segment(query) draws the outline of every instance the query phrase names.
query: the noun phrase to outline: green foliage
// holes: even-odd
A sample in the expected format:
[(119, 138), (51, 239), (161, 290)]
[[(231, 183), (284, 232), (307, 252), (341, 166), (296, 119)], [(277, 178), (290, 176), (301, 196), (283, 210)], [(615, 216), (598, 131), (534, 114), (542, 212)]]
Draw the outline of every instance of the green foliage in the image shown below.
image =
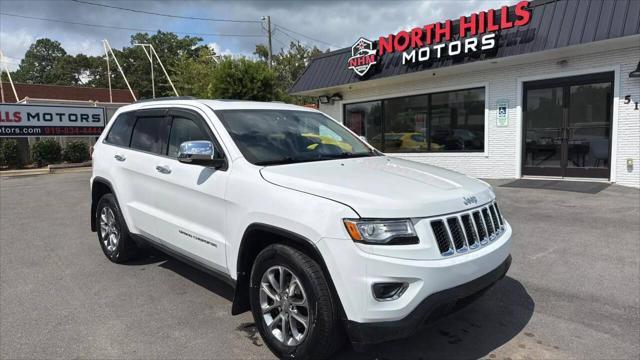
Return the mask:
[[(278, 100), (293, 103), (303, 104), (315, 102), (315, 98), (305, 97), (293, 97), (288, 95), (288, 90), (303, 72), (312, 58), (324, 53), (316, 47), (310, 48), (303, 45), (298, 42), (291, 42), (288, 49), (281, 49), (279, 53), (272, 54), (272, 70), (275, 72), (278, 92)], [(268, 57), (268, 48), (261, 44), (256, 46), (254, 53), (260, 60), (266, 64)]]
[(194, 96), (200, 98), (207, 98), (209, 95), (209, 88), (213, 81), (213, 74), (216, 64), (214, 60), (214, 52), (210, 49), (205, 47), (201, 49), (196, 58), (192, 58), (184, 54), (174, 67), (171, 70), (172, 78), (177, 89), (180, 95), (187, 96)]
[(61, 152), (62, 152), (60, 144), (55, 139), (51, 138), (46, 138), (33, 144), (31, 149), (31, 153), (33, 161), (37, 162), (38, 166), (41, 166), (58, 162), (61, 160)]
[(22, 161), (20, 156), (18, 144), (16, 140), (8, 139), (10, 140), (5, 140), (0, 143), (0, 166), (8, 166), (11, 168), (19, 168), (23, 166)]
[(245, 58), (234, 59), (230, 58), (225, 58), (217, 64), (213, 73), (213, 80), (209, 92), (210, 98), (264, 101), (272, 101), (277, 99), (276, 78), (274, 73), (268, 69), (266, 64), (249, 60)]
[(73, 163), (80, 163), (89, 160), (89, 147), (85, 141), (75, 140), (71, 140), (66, 143), (63, 152), (63, 159), (68, 162)]
[[(138, 92), (140, 98), (150, 98), (153, 93), (150, 72), (151, 65), (143, 48), (133, 44), (152, 44), (170, 75), (180, 95), (190, 95), (202, 98), (229, 98), (306, 103), (316, 100), (312, 98), (290, 97), (287, 91), (302, 73), (312, 57), (322, 53), (317, 47), (310, 48), (296, 42), (290, 42), (289, 47), (274, 51), (271, 70), (267, 68), (268, 51), (266, 45), (258, 44), (255, 50), (256, 59), (226, 57), (217, 62), (214, 51), (206, 45), (201, 45), (203, 38), (187, 36), (180, 37), (174, 33), (158, 31), (154, 34), (138, 33), (131, 36), (131, 45), (113, 51), (133, 89)], [(18, 69), (13, 74), (15, 82), (66, 85), (79, 85), (95, 87), (107, 87), (109, 82), (106, 63), (104, 56), (68, 55), (58, 41), (42, 38), (31, 45)], [(155, 96), (174, 96), (173, 90), (158, 63), (154, 58)], [(126, 85), (114, 62), (110, 56), (111, 84), (113, 88), (126, 89)]]
[(38, 40), (30, 46), (20, 64), (19, 68), (14, 74), (14, 81), (23, 83), (40, 84), (55, 84), (66, 81), (60, 78), (67, 75), (58, 72), (58, 64), (67, 54), (65, 50), (61, 46), (60, 42), (45, 38)]

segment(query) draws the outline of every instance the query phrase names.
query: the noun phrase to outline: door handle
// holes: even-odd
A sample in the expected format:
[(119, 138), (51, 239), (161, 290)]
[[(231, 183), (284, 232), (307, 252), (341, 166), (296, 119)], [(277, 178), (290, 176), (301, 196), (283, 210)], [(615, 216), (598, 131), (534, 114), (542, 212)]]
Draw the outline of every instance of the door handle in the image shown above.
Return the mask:
[(114, 155), (114, 157), (116, 160), (121, 162), (126, 160), (126, 157), (123, 155), (118, 154)]
[(168, 166), (164, 165), (157, 165), (156, 168), (157, 171), (163, 174), (169, 174), (171, 173), (171, 169)]

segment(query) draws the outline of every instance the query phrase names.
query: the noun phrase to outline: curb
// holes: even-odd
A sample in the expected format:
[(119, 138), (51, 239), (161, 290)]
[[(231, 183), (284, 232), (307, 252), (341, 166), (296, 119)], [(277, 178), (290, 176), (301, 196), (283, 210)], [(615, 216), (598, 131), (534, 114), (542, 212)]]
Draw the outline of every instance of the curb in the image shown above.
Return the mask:
[(49, 165), (45, 168), (31, 169), (12, 170), (0, 171), (0, 177), (8, 177), (29, 176), (51, 174), (55, 174), (75, 172), (79, 172), (92, 171), (91, 162), (72, 164), (59, 164)]

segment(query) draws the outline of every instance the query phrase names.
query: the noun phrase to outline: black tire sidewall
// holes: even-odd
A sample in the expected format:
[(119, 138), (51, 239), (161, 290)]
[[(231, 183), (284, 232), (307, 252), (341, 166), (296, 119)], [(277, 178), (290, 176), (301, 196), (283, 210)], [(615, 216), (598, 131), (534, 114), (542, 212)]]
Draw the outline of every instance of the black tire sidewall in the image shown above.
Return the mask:
[[(95, 213), (97, 227), (98, 239), (102, 250), (106, 257), (110, 260), (117, 263), (125, 260), (124, 252), (125, 248), (125, 242), (128, 241), (128, 231), (116, 200), (112, 194), (105, 194), (99, 201), (97, 206), (96, 215)], [(114, 214), (116, 222), (116, 226), (120, 234), (120, 238), (117, 246), (115, 250), (111, 252), (108, 251), (103, 242), (102, 234), (100, 224), (100, 215), (104, 207), (109, 207)]]
[[(272, 352), (280, 358), (306, 358), (312, 353), (316, 347), (317, 340), (314, 335), (319, 319), (317, 312), (318, 307), (317, 303), (318, 299), (316, 285), (311, 280), (307, 272), (284, 246), (269, 246), (259, 254), (253, 267), (251, 275), (250, 298), (252, 311), (256, 325), (263, 339)], [(306, 336), (302, 343), (296, 346), (286, 346), (274, 337), (268, 329), (261, 312), (261, 308), (259, 300), (259, 291), (262, 275), (270, 268), (277, 265), (281, 265), (286, 267), (292, 271), (302, 284), (309, 306), (309, 326)]]

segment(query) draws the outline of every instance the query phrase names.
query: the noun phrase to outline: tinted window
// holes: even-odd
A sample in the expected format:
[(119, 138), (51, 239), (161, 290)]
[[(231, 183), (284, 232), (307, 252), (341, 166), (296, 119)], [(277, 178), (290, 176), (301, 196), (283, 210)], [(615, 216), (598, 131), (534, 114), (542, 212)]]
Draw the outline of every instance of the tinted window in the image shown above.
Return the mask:
[(129, 146), (129, 142), (131, 138), (131, 134), (133, 126), (135, 121), (135, 117), (130, 113), (123, 113), (118, 116), (114, 121), (114, 123), (105, 139), (106, 142), (110, 144), (122, 146)]
[(381, 150), (381, 136), (382, 122), (381, 101), (373, 101), (371, 102), (353, 104), (347, 104), (345, 107), (345, 111), (346, 115), (343, 124), (349, 128), (357, 134), (366, 138), (369, 144)]
[(484, 93), (484, 88), (433, 94), (431, 100), (431, 131), (430, 135), (432, 151), (482, 151), (484, 147), (484, 127), (485, 121), (484, 112), (485, 108)]
[(136, 121), (131, 140), (131, 148), (158, 154), (163, 154), (166, 148), (167, 140), (169, 135), (170, 119), (163, 117), (140, 117)]
[(385, 152), (422, 152), (428, 150), (428, 145), (425, 139), (429, 106), (429, 95), (415, 96), (385, 100), (383, 103), (384, 110), (385, 128), (384, 136), (385, 140)]
[(411, 152), (460, 151), (471, 152), (484, 150), (485, 104), (485, 88), (470, 89), (372, 101), (345, 105), (344, 124), (359, 135), (364, 135), (371, 145), (384, 152), (406, 153)]
[(211, 140), (201, 122), (186, 118), (178, 117), (174, 117), (172, 125), (170, 135), (168, 151), (168, 156), (177, 157), (180, 145), (184, 142), (188, 141), (203, 140)]

